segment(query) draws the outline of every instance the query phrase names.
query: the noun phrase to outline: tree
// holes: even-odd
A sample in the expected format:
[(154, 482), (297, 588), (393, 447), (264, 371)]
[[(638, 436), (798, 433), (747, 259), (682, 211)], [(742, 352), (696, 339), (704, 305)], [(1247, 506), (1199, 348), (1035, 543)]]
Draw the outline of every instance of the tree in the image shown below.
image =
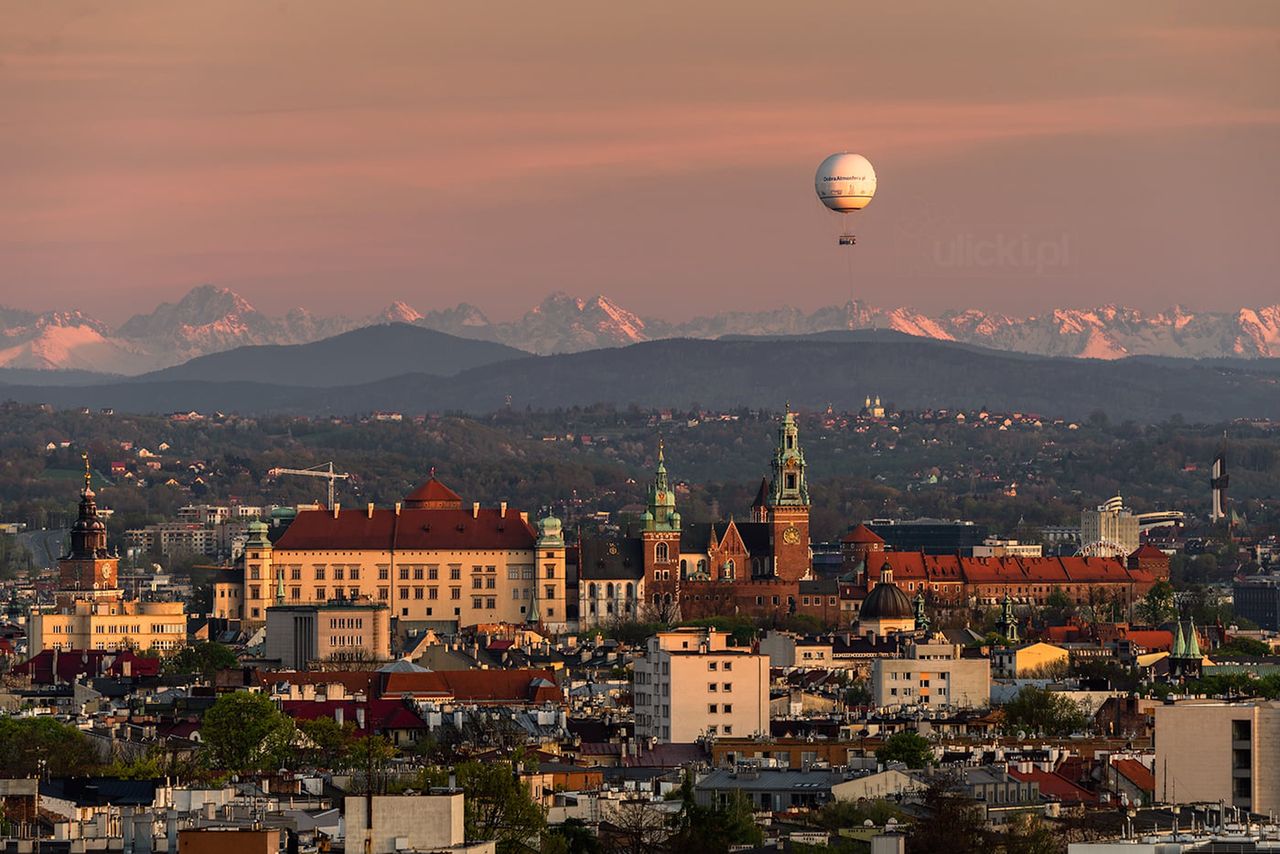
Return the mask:
[(909, 768), (923, 768), (933, 763), (934, 755), (928, 741), (917, 733), (906, 731), (892, 734), (876, 751), (876, 758), (880, 763), (897, 762), (905, 764)]
[(233, 773), (252, 772), (276, 767), (289, 748), (294, 732), (294, 722), (278, 710), (275, 704), (265, 695), (247, 692), (236, 692), (220, 697), (205, 714), (200, 730), (205, 747), (205, 758), (213, 768)]
[(78, 729), (61, 723), (50, 717), (15, 718), (0, 716), (0, 772), (7, 778), (33, 777), (42, 771), (51, 776), (82, 775), (98, 765), (97, 757), (86, 737)]
[(1161, 580), (1155, 584), (1135, 607), (1135, 614), (1140, 621), (1151, 626), (1159, 626), (1172, 619), (1175, 614), (1174, 589), (1168, 581)]
[(1071, 698), (1050, 690), (1027, 685), (1004, 707), (1005, 731), (1023, 731), (1051, 736), (1067, 736), (1087, 728), (1090, 719)]
[(541, 806), (534, 802), (527, 787), (519, 781), (514, 764), (506, 762), (482, 763), (473, 761), (459, 764), (455, 769), (458, 784), (465, 794), (465, 826), (467, 839), (496, 841), (498, 854), (509, 854), (527, 850), (531, 843), (537, 840), (546, 825), (545, 816)]
[(171, 674), (198, 674), (212, 682), (218, 670), (235, 668), (240, 664), (233, 651), (227, 646), (212, 642), (204, 642), (187, 646), (166, 660), (163, 666), (164, 672)]
[(715, 807), (703, 807), (696, 802), (692, 775), (686, 772), (680, 791), (681, 809), (672, 821), (672, 833), (667, 842), (667, 848), (674, 852), (697, 852), (701, 854), (726, 854), (733, 845), (759, 845), (764, 836), (754, 820), (754, 810), (748, 797), (737, 789), (725, 804)]
[(608, 810), (607, 819), (612, 826), (609, 835), (609, 849), (622, 854), (647, 854), (664, 846), (671, 832), (667, 824), (666, 815), (656, 809), (646, 801), (630, 800), (613, 806)]
[(950, 854), (988, 854), (993, 850), (982, 806), (966, 795), (958, 776), (947, 774), (934, 778), (922, 795), (923, 816), (912, 823), (907, 842), (908, 854), (933, 854), (944, 851)]
[(597, 835), (581, 818), (570, 818), (561, 824), (551, 829), (544, 837), (543, 854), (551, 854), (553, 848), (547, 841), (562, 838), (565, 844), (557, 849), (565, 854), (604, 854), (604, 848)]
[(1252, 659), (1271, 657), (1273, 653), (1271, 647), (1266, 643), (1250, 638), (1237, 636), (1217, 648), (1213, 653), (1214, 657)]

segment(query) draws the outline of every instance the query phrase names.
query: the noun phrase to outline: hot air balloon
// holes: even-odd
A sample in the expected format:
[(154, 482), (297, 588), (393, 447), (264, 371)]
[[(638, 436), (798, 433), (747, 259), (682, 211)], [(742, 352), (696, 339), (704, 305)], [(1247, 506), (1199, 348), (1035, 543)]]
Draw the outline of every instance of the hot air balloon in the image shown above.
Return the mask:
[[(821, 163), (815, 176), (815, 189), (820, 200), (827, 208), (842, 215), (861, 210), (871, 202), (876, 190), (876, 174), (870, 162), (862, 155), (845, 152), (831, 155)], [(839, 238), (839, 245), (854, 245), (857, 241), (846, 225)]]

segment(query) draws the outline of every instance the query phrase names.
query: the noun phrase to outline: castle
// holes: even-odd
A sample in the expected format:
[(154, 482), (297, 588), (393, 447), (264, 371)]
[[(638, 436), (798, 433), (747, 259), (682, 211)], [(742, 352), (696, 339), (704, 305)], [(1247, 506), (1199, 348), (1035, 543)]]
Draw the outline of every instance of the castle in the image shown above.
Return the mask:
[(805, 459), (794, 414), (788, 409), (781, 422), (769, 477), (763, 479), (748, 520), (685, 524), (677, 510), (660, 443), (655, 476), (648, 489), (646, 509), (638, 525), (617, 537), (582, 538), (579, 549), (579, 623), (584, 627), (617, 620), (671, 620), (735, 614), (781, 618), (791, 614), (813, 612), (824, 622), (835, 622), (838, 595), (833, 585), (812, 580), (809, 523), (810, 502)]

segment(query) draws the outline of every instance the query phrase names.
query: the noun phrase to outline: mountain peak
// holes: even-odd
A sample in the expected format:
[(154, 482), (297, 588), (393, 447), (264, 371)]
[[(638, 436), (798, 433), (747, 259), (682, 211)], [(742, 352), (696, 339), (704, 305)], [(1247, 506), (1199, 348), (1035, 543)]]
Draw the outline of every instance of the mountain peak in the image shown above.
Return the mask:
[(403, 301), (396, 300), (377, 316), (385, 322), (398, 322), (414, 324), (425, 316)]

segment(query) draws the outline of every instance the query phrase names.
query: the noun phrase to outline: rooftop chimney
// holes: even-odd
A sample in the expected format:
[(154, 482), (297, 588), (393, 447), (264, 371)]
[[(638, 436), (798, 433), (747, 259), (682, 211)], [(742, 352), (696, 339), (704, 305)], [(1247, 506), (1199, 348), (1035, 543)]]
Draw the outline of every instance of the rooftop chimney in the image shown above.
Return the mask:
[(505, 518), (507, 511), (507, 506), (508, 506), (506, 501), (502, 501), (500, 504), (500, 516)]
[(394, 509), (395, 515), (399, 516), (401, 511), (402, 506), (402, 502), (395, 502)]
[(477, 519), (479, 514), (480, 508), (480, 502), (473, 502), (472, 511), (473, 519)]
[(338, 518), (340, 506), (340, 502), (335, 502), (332, 508), (332, 514), (334, 519)]
[(374, 503), (370, 501), (367, 505), (367, 517), (372, 520), (374, 513)]

